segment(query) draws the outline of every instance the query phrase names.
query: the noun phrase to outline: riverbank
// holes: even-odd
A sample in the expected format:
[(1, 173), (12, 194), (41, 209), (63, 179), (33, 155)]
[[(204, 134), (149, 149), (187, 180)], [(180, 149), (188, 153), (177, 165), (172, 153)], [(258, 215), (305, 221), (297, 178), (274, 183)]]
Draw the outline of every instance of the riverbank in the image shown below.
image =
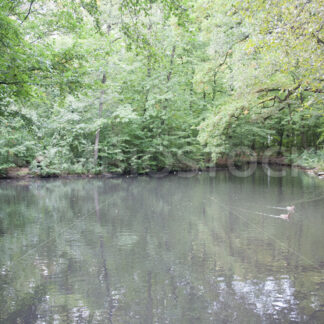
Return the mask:
[[(43, 178), (63, 178), (67, 179), (88, 178), (115, 178), (125, 176), (133, 176), (138, 174), (121, 173), (107, 172), (95, 174), (91, 173), (85, 174), (87, 173), (64, 174), (66, 173), (59, 174), (43, 175), (39, 173), (32, 171), (27, 167), (15, 167), (8, 169), (5, 175), (0, 176), (0, 180), (9, 179), (20, 179)], [(318, 177), (320, 179), (324, 180), (324, 172), (321, 167), (309, 167), (304, 165), (291, 163), (287, 161), (284, 157), (277, 157), (273, 158), (269, 158), (267, 161), (267, 165), (275, 167), (276, 166), (291, 167), (296, 168), (305, 172), (310, 175)], [(219, 159), (215, 165), (211, 167), (205, 168), (200, 168), (197, 170), (192, 170), (188, 169), (182, 170), (167, 170), (163, 173), (171, 173), (197, 171), (201, 172), (215, 170), (224, 170), (229, 168), (229, 164), (230, 165), (234, 163), (227, 159)], [(258, 159), (257, 161), (253, 161), (246, 159), (236, 160), (235, 162), (238, 166), (243, 164), (250, 163), (264, 164), (266, 162), (262, 159)], [(159, 174), (159, 172), (152, 172), (151, 174)]]

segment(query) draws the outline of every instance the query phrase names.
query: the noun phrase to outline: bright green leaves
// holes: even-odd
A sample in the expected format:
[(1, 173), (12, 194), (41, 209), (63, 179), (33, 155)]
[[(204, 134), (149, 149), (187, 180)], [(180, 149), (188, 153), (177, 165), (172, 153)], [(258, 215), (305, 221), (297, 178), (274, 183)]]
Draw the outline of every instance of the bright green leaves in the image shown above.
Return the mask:
[[(261, 151), (271, 145), (280, 145), (284, 148), (318, 146), (323, 144), (322, 74), (323, 12), (319, 1), (273, 0), (262, 1), (210, 0), (190, 1), (152, 0), (82, 0), (78, 1), (56, 0), (38, 0), (33, 2), (23, 1), (1, 1), (0, 6), (0, 114), (3, 139), (0, 160), (0, 165), (29, 163), (39, 154), (44, 155), (42, 174), (118, 171), (123, 172), (146, 172), (167, 167), (177, 169), (201, 166), (241, 146), (246, 146)], [(98, 158), (94, 164), (94, 150), (98, 150)], [(100, 138), (95, 137), (100, 129)]]
[[(265, 1), (252, 0), (243, 2), (218, 0), (197, 2), (195, 9), (201, 28), (201, 34), (209, 45), (208, 58), (201, 62), (198, 70), (195, 74), (195, 90), (203, 92), (207, 100), (212, 88), (217, 91), (214, 108), (207, 119), (200, 127), (199, 139), (215, 160), (220, 156), (239, 146), (258, 147), (262, 150), (267, 146), (267, 136), (274, 137), (281, 131), (276, 125), (281, 124), (287, 131), (284, 136), (284, 145), (290, 146), (304, 147), (303, 141), (313, 146), (319, 138), (311, 129), (320, 127), (314, 120), (305, 117), (304, 109), (312, 110), (314, 115), (319, 116), (323, 115), (322, 100), (323, 83), (322, 46), (322, 32), (323, 10), (320, 1), (298, 1), (294, 0), (280, 1), (271, 0)], [(310, 144), (309, 139), (313, 137), (316, 141)], [(229, 100), (220, 100), (227, 96)], [(249, 36), (244, 40), (244, 34)], [(274, 119), (278, 124), (272, 124)], [(271, 144), (279, 143), (274, 140)], [(240, 36), (244, 41), (240, 42)]]
[(28, 80), (28, 72), (25, 67), (28, 58), (27, 58), (25, 49), (27, 44), (24, 40), (18, 24), (16, 21), (6, 16), (0, 11), (0, 50), (1, 54), (0, 59), (0, 107), (2, 101), (11, 96), (20, 96), (25, 95), (28, 91), (26, 84)]
[(323, 72), (322, 56), (323, 44), (321, 41), (323, 37), (323, 24), (324, 12), (321, 0), (310, 1), (306, 0), (301, 1), (293, 0), (280, 1), (272, 0), (266, 1), (248, 1), (237, 5), (242, 15), (248, 19), (252, 18), (250, 22), (255, 31), (254, 40), (254, 47), (262, 54), (270, 53), (277, 60), (276, 71), (287, 75), (293, 71), (297, 79), (295, 82), (301, 83), (302, 87), (310, 86), (314, 88), (322, 87), (319, 81)]

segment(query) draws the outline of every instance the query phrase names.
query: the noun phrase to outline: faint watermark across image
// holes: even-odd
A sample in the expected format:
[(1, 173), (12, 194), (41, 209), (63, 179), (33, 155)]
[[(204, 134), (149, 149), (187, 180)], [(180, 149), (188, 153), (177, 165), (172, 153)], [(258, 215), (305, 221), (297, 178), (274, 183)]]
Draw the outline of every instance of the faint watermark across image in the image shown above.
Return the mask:
[[(260, 166), (267, 176), (276, 178), (280, 177), (284, 177), (288, 174), (291, 176), (298, 176), (298, 169), (293, 163), (287, 162), (283, 155), (282, 151), (278, 148), (270, 148), (260, 154), (250, 148), (242, 146), (234, 149), (222, 159), (222, 163), (206, 163), (205, 167), (200, 166), (197, 162), (189, 157), (184, 153), (172, 154), (166, 150), (162, 152), (164, 167), (157, 171), (148, 171), (147, 174), (152, 177), (157, 178), (161, 178), (173, 173), (174, 174), (180, 177), (188, 178), (193, 177), (200, 173), (206, 173), (211, 177), (215, 177), (218, 171), (227, 169), (233, 176), (244, 178), (253, 175)], [(290, 149), (289, 155), (297, 154), (297, 149)], [(136, 170), (132, 173), (136, 175)]]

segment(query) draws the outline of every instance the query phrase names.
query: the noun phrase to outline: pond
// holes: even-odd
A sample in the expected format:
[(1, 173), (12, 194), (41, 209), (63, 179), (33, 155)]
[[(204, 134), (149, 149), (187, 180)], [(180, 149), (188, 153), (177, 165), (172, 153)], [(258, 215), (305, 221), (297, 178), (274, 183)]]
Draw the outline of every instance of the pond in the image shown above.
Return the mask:
[[(0, 323), (264, 323), (324, 323), (324, 182), (301, 172), (287, 170), (284, 177), (270, 177), (260, 168), (249, 177), (237, 177), (227, 171), (207, 172), (200, 174), (186, 173), (161, 177), (153, 176), (106, 179), (70, 179), (11, 181), (0, 181)], [(295, 204), (295, 212), (287, 220), (276, 217), (286, 212), (282, 208)]]

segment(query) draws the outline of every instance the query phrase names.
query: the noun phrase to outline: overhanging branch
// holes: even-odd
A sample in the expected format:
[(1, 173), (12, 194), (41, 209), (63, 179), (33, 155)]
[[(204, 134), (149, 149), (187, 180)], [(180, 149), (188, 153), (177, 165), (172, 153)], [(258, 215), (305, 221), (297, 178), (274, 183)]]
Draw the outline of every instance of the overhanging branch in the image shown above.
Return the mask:
[(31, 0), (28, 11), (25, 17), (22, 21), (21, 24), (23, 24), (27, 19), (31, 12), (32, 7), (33, 3), (37, 0)]

